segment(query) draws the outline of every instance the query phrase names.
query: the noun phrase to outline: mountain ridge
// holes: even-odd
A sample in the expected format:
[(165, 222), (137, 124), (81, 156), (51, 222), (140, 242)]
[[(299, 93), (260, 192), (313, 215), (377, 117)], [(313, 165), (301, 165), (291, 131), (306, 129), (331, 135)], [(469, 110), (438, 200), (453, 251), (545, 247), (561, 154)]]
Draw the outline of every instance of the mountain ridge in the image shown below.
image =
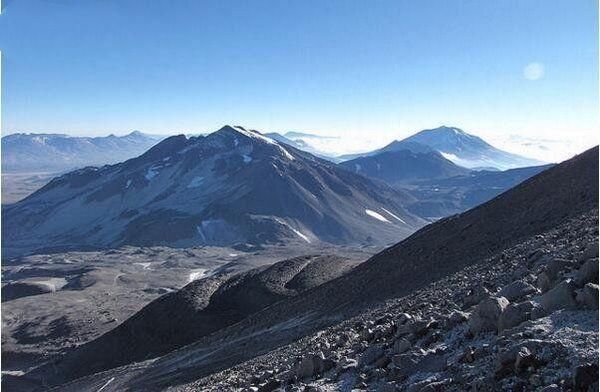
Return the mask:
[[(287, 146), (283, 146), (257, 132), (238, 127), (225, 126), (211, 135), (188, 138), (182, 135), (167, 138), (140, 156), (118, 164), (80, 169), (57, 178), (29, 197), (3, 210), (3, 215), (10, 223), (2, 233), (16, 254), (31, 248), (44, 249), (44, 243), (84, 246), (147, 245), (157, 244), (183, 247), (198, 244), (266, 243), (286, 238), (308, 243), (312, 241), (341, 242), (386, 242), (399, 235), (406, 236), (426, 222), (405, 211), (402, 205), (413, 197), (383, 183), (350, 173), (310, 154)], [(161, 227), (166, 225), (171, 228), (166, 233)]]
[(145, 134), (137, 130), (122, 136), (116, 136), (112, 134), (102, 137), (91, 137), (71, 136), (63, 134), (43, 133), (16, 133), (8, 135), (2, 137), (2, 170), (6, 173), (35, 172), (60, 172), (81, 167), (115, 163), (129, 159), (141, 154), (161, 140), (162, 136)]

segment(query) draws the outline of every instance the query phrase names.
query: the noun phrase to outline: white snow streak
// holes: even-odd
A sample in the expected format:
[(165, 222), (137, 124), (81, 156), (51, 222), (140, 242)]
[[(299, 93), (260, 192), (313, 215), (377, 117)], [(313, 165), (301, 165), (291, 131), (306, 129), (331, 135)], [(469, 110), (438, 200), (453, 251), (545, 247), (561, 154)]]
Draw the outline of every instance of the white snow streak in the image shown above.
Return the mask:
[(307, 236), (295, 229), (290, 227), (292, 231), (296, 234), (301, 238), (305, 240), (307, 243), (311, 243), (310, 239)]
[(205, 276), (207, 270), (205, 269), (199, 269), (193, 271), (189, 274), (188, 281), (191, 282), (195, 280), (199, 279)]
[(113, 381), (114, 381), (115, 377), (113, 377), (107, 381), (97, 392), (101, 392), (103, 390)]
[(203, 231), (202, 225), (198, 225), (197, 227), (197, 231), (203, 242), (206, 242), (206, 238)]
[(272, 139), (265, 136), (257, 132), (247, 130), (241, 127), (234, 127), (237, 131), (245, 136), (259, 140), (263, 142), (277, 146), (285, 157), (290, 160), (296, 159), (284, 148)]
[(374, 211), (367, 209), (365, 209), (366, 214), (380, 221), (390, 223), (390, 221), (380, 214)]
[(382, 207), (381, 209), (388, 214), (399, 221), (405, 224), (407, 223), (399, 217), (388, 210)]

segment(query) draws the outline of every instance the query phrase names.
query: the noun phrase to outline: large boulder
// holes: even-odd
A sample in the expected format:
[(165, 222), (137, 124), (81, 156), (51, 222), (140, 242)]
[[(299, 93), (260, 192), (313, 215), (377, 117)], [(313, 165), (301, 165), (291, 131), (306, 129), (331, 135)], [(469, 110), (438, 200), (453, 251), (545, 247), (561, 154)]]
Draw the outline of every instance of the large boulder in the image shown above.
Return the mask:
[(324, 356), (321, 352), (316, 354), (311, 354), (304, 357), (296, 367), (296, 378), (301, 379), (309, 378), (321, 373), (323, 370)]
[(536, 284), (542, 293), (544, 293), (551, 289), (553, 287), (554, 279), (553, 279), (548, 271), (544, 270), (537, 275)]
[(469, 315), (470, 314), (459, 310), (453, 312), (446, 318), (445, 323), (446, 328), (450, 329), (464, 322), (468, 321)]
[(446, 358), (442, 355), (431, 352), (427, 352), (422, 350), (416, 350), (410, 352), (394, 356), (392, 361), (396, 369), (396, 376), (405, 377), (418, 372), (428, 373), (429, 372), (433, 373), (443, 371), (447, 366)]
[(585, 391), (589, 390), (589, 388), (593, 390), (592, 386), (597, 384), (599, 376), (599, 366), (596, 362), (596, 364), (586, 364), (578, 366), (575, 370), (573, 376), (573, 384), (577, 391)]
[(370, 365), (376, 361), (384, 355), (384, 349), (379, 345), (373, 345), (366, 349), (362, 354), (359, 359), (358, 363), (360, 367)]
[(499, 317), (508, 306), (510, 301), (503, 297), (489, 297), (479, 303), (469, 318), (469, 330), (475, 334), (487, 331), (496, 331)]
[(587, 283), (577, 294), (576, 298), (579, 303), (583, 306), (590, 309), (597, 310), (599, 305), (599, 286), (595, 284), (591, 283)]
[(582, 263), (590, 259), (599, 257), (599, 245), (598, 241), (594, 241), (587, 244), (586, 248), (584, 250), (579, 259)]
[(518, 280), (513, 282), (501, 289), (498, 295), (506, 298), (510, 301), (520, 299), (528, 295), (533, 294), (537, 292), (536, 288), (530, 284), (522, 280)]
[(534, 309), (535, 305), (532, 301), (527, 301), (517, 304), (510, 304), (502, 313), (499, 317), (498, 322), (497, 328), (499, 333), (507, 329), (517, 326), (526, 321), (530, 318), (532, 310)]
[(552, 289), (541, 296), (540, 300), (540, 304), (545, 312), (550, 313), (562, 309), (571, 309), (576, 307), (577, 303), (575, 297), (575, 286), (573, 282), (568, 280), (558, 284)]
[(587, 260), (580, 268), (577, 272), (575, 279), (576, 283), (581, 286), (587, 283), (594, 283), (598, 284), (599, 272), (599, 262), (597, 258)]
[(412, 343), (408, 340), (405, 338), (398, 338), (393, 344), (393, 352), (396, 354), (400, 354), (405, 352), (411, 348), (412, 347)]
[(548, 263), (546, 271), (547, 271), (553, 280), (558, 279), (561, 274), (564, 270), (568, 268), (571, 263), (567, 260), (562, 258), (554, 258)]
[(478, 304), (483, 300), (487, 298), (490, 294), (489, 290), (483, 286), (479, 285), (470, 290), (467, 296), (463, 299), (464, 308), (468, 308), (474, 305)]

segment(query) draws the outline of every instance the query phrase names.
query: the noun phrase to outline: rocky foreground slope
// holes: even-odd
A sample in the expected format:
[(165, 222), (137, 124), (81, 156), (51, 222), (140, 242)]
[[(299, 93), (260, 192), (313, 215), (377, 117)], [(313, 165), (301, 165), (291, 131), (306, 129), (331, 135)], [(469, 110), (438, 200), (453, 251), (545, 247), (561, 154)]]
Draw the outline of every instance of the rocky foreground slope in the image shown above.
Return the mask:
[(360, 390), (379, 391), (453, 391), (474, 390), (481, 391), (514, 390), (527, 391), (598, 390), (598, 221), (597, 210), (570, 220), (555, 229), (536, 236), (402, 298), (391, 300), (372, 310), (233, 368), (171, 389), (185, 391), (203, 390), (306, 391)]
[[(355, 387), (365, 390), (464, 390), (468, 385), (491, 390), (533, 390), (545, 387), (584, 391), (594, 384), (598, 368), (598, 285), (598, 181), (598, 149), (594, 148), (536, 176), (482, 206), (428, 226), (404, 241), (382, 252), (340, 277), (292, 298), (275, 303), (235, 324), (200, 339), (196, 342), (157, 359), (128, 365), (62, 385), (60, 390), (78, 390), (102, 387), (106, 390), (220, 389), (301, 390), (309, 384), (327, 390), (349, 390)], [(68, 372), (57, 362), (55, 371)]]

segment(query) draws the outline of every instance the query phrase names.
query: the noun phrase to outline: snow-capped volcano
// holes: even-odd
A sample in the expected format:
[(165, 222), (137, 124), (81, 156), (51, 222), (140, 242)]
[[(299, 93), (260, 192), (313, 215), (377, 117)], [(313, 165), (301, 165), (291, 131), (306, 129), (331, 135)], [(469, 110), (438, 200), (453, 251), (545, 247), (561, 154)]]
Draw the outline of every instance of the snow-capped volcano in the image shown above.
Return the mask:
[(494, 168), (503, 170), (521, 167), (541, 165), (543, 162), (507, 152), (494, 147), (479, 137), (469, 134), (458, 128), (442, 126), (431, 130), (424, 130), (403, 140), (393, 143), (383, 149), (387, 151), (402, 148), (410, 143), (418, 143), (427, 146), (443, 155), (444, 157), (461, 166), (469, 168)]
[[(62, 248), (105, 247), (126, 244), (184, 246), (207, 244), (226, 245), (241, 243), (259, 244), (282, 241), (316, 242), (323, 241), (334, 243), (365, 242), (383, 243), (407, 236), (426, 222), (405, 211), (403, 205), (411, 198), (407, 194), (393, 189), (382, 183), (349, 172), (307, 153), (279, 143), (257, 132), (238, 127), (226, 126), (211, 134), (197, 137), (174, 136), (164, 140), (139, 157), (115, 165), (84, 168), (57, 178), (29, 197), (3, 211), (5, 224), (3, 235), (8, 255), (21, 254), (51, 247)], [(375, 218), (368, 211), (374, 211), (386, 219)]]
[(362, 154), (357, 154), (341, 157), (345, 160), (354, 159), (358, 157), (371, 156), (384, 152), (408, 150), (418, 153), (430, 151), (436, 151), (447, 159), (460, 166), (472, 169), (491, 168), (503, 170), (522, 167), (542, 165), (544, 162), (507, 152), (496, 148), (480, 138), (455, 127), (442, 126), (434, 129), (424, 130), (404, 139), (395, 141), (380, 149)]

